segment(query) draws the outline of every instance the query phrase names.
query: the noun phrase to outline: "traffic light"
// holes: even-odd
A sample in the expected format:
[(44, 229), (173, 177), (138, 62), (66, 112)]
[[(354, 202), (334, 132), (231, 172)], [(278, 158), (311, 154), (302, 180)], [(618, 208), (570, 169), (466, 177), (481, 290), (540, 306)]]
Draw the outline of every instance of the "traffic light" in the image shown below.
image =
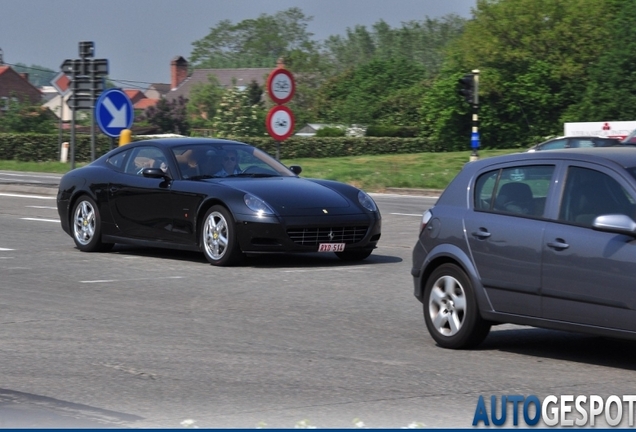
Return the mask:
[(475, 74), (469, 73), (471, 74), (466, 74), (461, 78), (458, 81), (460, 85), (459, 94), (464, 98), (466, 102), (472, 105), (476, 104), (475, 97), (476, 84), (475, 81)]

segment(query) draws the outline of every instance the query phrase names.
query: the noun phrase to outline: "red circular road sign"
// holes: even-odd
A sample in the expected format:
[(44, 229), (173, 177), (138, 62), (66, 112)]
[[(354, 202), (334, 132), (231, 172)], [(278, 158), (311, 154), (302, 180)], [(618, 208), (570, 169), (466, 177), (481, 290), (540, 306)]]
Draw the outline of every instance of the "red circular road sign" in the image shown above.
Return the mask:
[(279, 105), (273, 107), (268, 113), (266, 121), (267, 130), (271, 137), (279, 141), (282, 141), (288, 138), (292, 135), (294, 128), (294, 119), (292, 111), (285, 106)]
[(277, 68), (271, 72), (268, 78), (267, 85), (268, 94), (275, 103), (280, 104), (285, 104), (291, 100), (295, 91), (295, 84), (293, 76), (289, 71), (283, 68)]

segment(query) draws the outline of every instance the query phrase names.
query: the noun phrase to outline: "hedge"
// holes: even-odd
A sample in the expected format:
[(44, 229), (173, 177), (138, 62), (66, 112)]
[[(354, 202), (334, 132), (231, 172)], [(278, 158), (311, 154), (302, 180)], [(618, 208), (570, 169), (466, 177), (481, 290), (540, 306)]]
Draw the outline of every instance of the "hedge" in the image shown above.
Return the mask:
[[(336, 157), (383, 154), (416, 153), (437, 151), (426, 138), (361, 137), (293, 137), (279, 144), (280, 159)], [(54, 161), (59, 160), (59, 134), (0, 134), (0, 160), (37, 161)], [(75, 141), (75, 162), (88, 162), (91, 158), (91, 135), (77, 134)], [(246, 137), (234, 139), (256, 146), (275, 157), (277, 150), (277, 142), (270, 137)], [(111, 138), (100, 134), (95, 137), (96, 158), (106, 153), (112, 144)], [(68, 136), (63, 139), (68, 142)], [(113, 146), (117, 146), (116, 140)]]

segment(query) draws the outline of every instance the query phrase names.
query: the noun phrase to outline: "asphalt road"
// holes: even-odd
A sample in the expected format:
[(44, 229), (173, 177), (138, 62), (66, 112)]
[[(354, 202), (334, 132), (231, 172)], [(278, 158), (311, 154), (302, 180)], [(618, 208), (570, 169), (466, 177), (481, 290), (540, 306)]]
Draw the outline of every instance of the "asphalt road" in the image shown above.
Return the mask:
[(34, 195), (24, 189), (0, 193), (0, 427), (148, 427), (177, 428), (188, 418), (201, 428), (293, 428), (304, 423), (321, 428), (351, 428), (357, 418), (369, 427), (403, 428), (413, 424), (428, 427), (471, 427), (479, 396), (516, 394), (546, 396), (552, 394), (590, 395), (633, 394), (636, 380), (633, 357), (635, 343), (513, 326), (497, 326), (478, 350), (450, 351), (437, 347), (424, 329), (421, 304), (412, 295), (411, 256), (422, 211), (434, 203), (434, 197), (373, 194), (383, 214), (383, 233), (377, 250), (364, 263), (343, 263), (330, 254), (269, 256), (252, 258), (241, 268), (214, 268), (200, 254), (118, 246), (110, 253), (83, 253), (74, 248), (73, 241), (60, 228), (53, 194)]

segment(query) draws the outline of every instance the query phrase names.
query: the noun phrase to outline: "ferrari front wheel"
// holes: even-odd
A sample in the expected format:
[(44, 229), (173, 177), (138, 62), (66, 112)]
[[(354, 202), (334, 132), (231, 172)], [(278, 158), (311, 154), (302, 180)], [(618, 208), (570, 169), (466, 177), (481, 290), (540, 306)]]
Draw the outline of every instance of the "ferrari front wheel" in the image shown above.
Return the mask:
[(207, 212), (203, 220), (203, 225), (201, 231), (201, 247), (206, 258), (212, 265), (221, 266), (228, 266), (235, 265), (241, 262), (244, 256), (237, 241), (236, 230), (233, 217), (225, 207), (217, 205), (210, 208)]

